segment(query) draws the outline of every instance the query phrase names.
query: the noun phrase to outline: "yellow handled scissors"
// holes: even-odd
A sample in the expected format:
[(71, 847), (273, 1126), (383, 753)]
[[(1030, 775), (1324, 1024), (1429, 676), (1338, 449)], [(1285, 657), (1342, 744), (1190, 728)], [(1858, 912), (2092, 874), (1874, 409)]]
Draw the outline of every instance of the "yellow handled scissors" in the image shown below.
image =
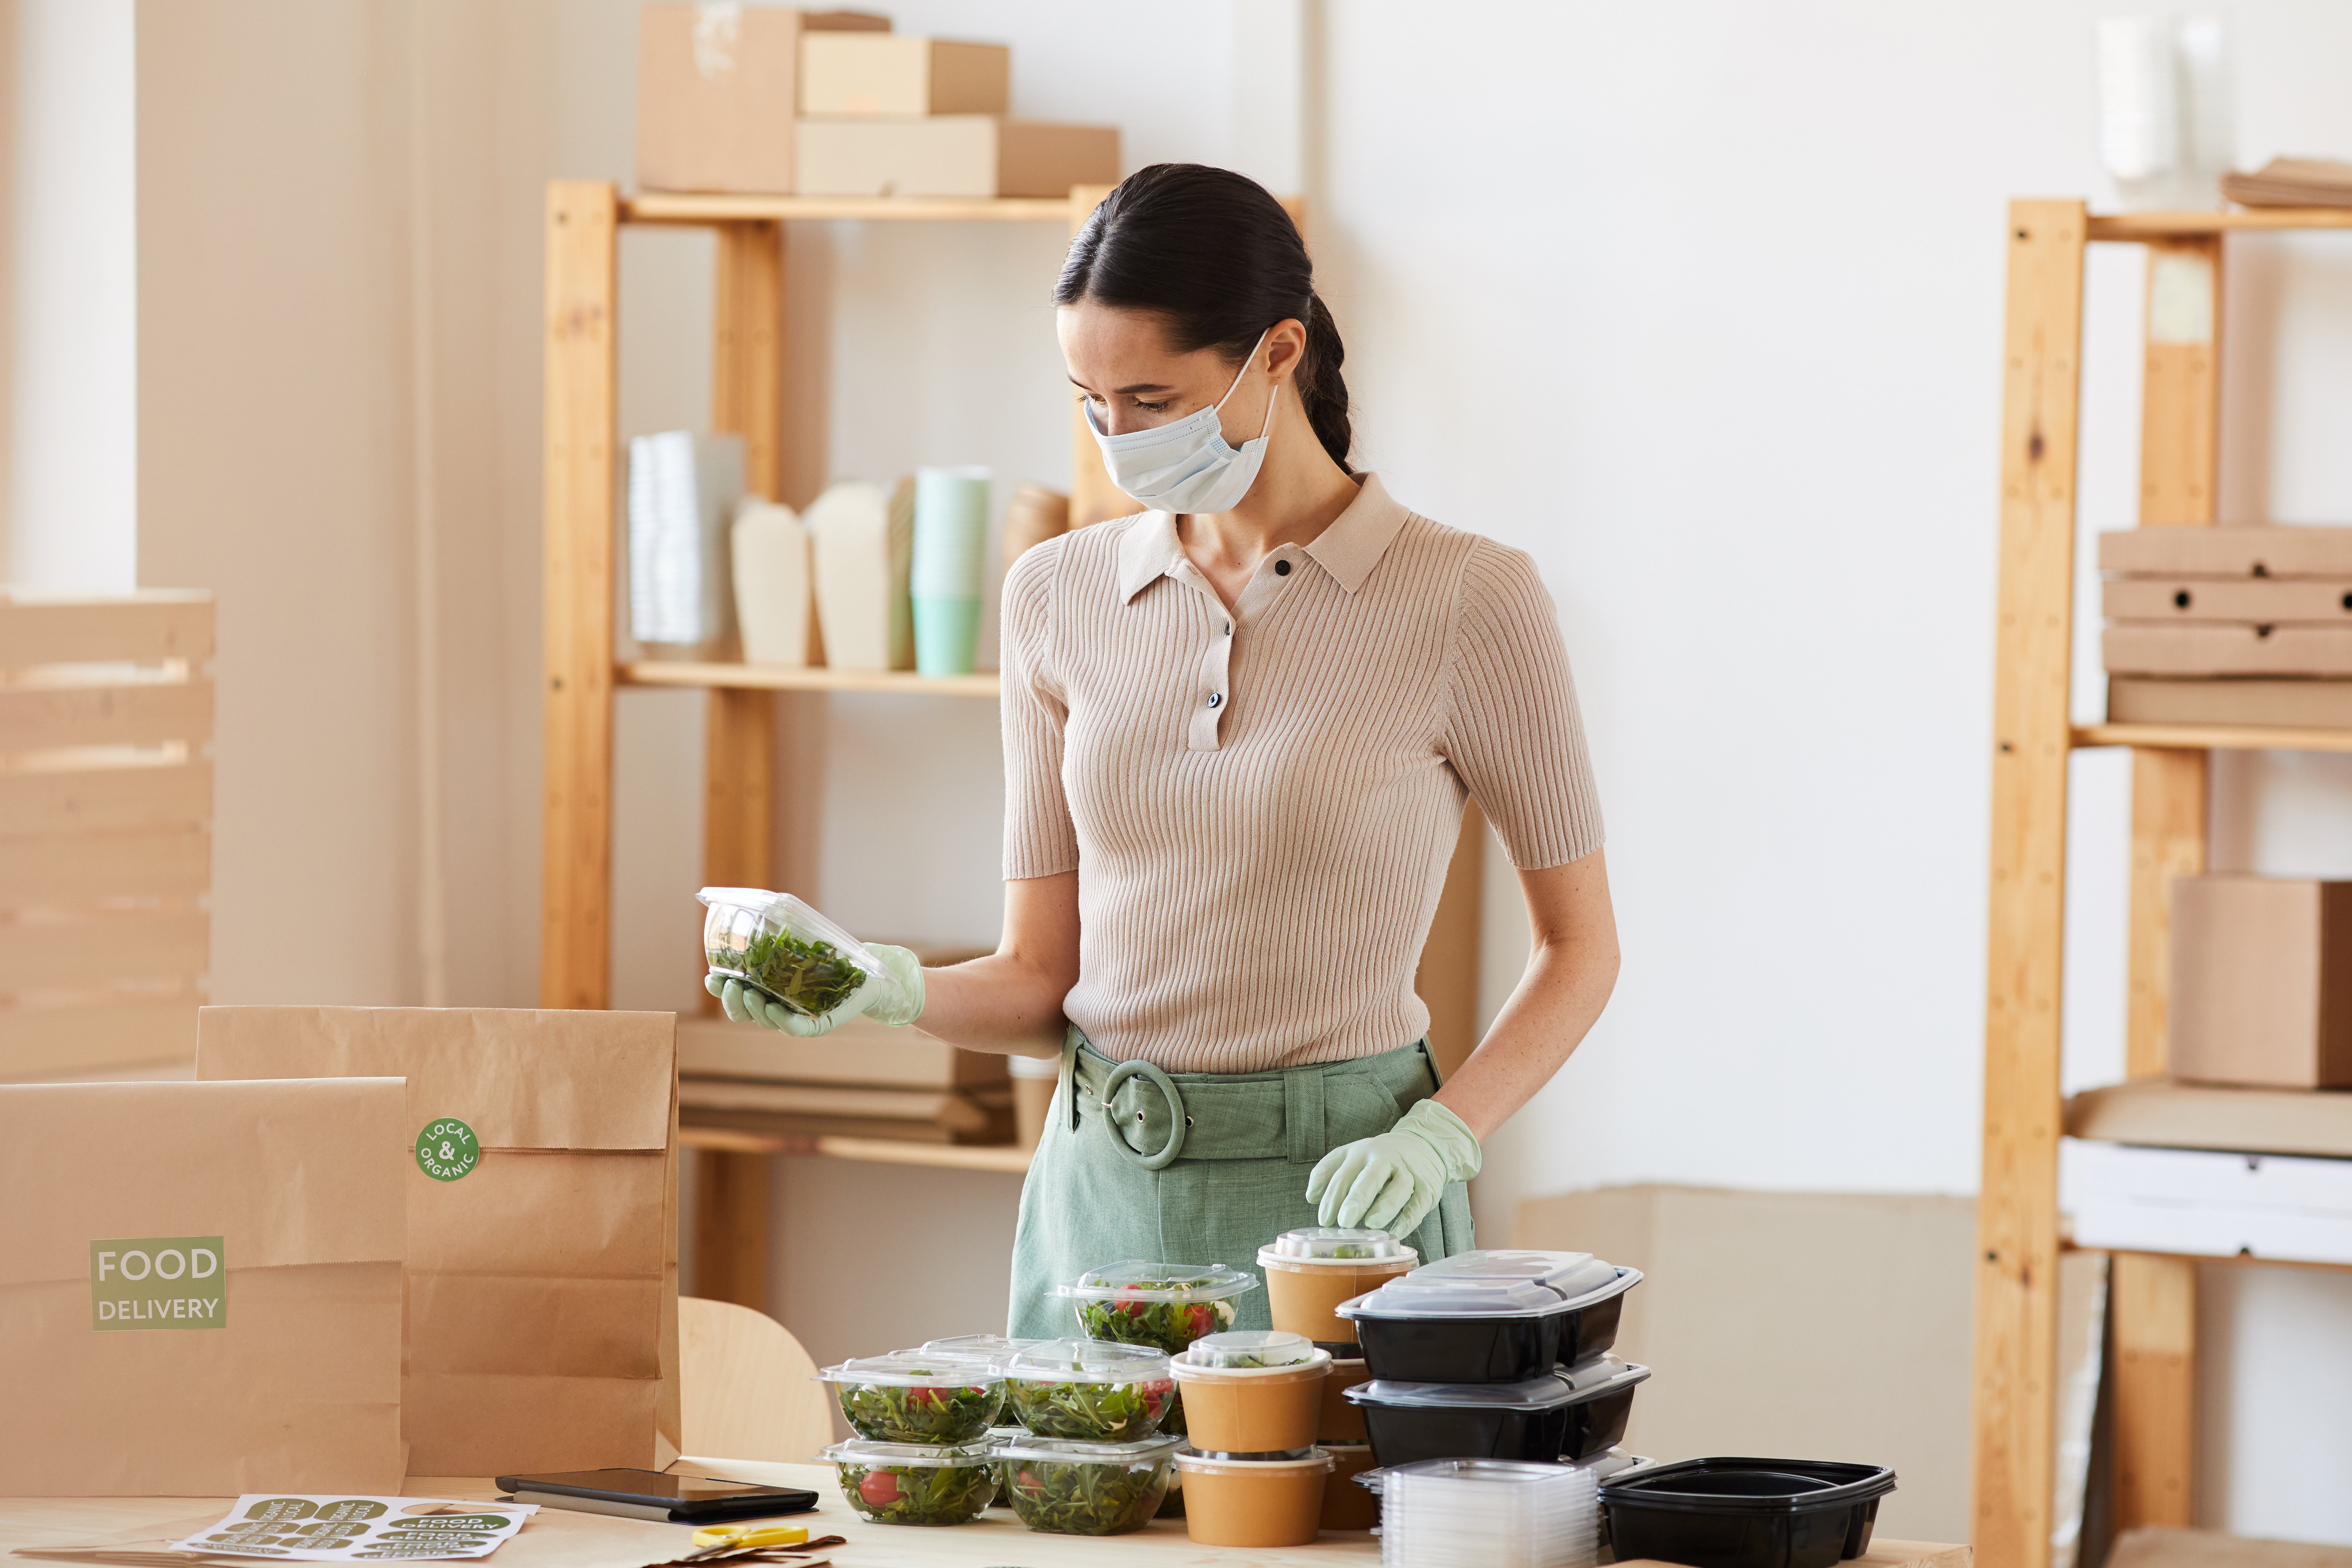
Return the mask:
[(696, 1529), (691, 1541), (696, 1549), (685, 1561), (730, 1551), (803, 1544), (810, 1539), (807, 1527), (794, 1525), (722, 1525)]

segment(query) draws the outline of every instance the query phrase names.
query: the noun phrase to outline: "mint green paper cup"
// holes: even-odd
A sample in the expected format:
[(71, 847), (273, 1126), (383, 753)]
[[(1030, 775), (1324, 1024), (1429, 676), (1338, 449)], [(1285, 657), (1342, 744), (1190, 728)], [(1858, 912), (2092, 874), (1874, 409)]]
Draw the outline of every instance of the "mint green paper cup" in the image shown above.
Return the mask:
[(982, 601), (978, 596), (950, 598), (918, 596), (912, 600), (918, 673), (927, 676), (967, 675), (973, 672), (980, 625)]

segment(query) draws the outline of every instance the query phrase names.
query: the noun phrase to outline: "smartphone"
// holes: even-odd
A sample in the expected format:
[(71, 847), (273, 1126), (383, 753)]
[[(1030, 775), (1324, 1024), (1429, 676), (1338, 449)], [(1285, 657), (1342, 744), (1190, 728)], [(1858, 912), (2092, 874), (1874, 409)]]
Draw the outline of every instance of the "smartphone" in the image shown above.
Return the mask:
[(699, 1523), (805, 1512), (816, 1509), (819, 1500), (814, 1491), (639, 1469), (614, 1468), (539, 1475), (500, 1476), (495, 1484), (517, 1501), (673, 1522)]

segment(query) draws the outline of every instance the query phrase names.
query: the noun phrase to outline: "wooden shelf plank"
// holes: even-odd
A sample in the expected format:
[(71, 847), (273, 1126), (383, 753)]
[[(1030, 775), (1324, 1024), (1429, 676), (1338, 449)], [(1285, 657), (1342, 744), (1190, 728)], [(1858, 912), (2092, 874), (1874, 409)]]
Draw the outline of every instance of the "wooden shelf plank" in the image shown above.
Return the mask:
[(1030, 1168), (1031, 1150), (1016, 1145), (959, 1145), (842, 1136), (768, 1133), (725, 1128), (681, 1126), (678, 1141), (686, 1147), (726, 1152), (791, 1154), (966, 1171), (1023, 1174)]
[(2174, 211), (2095, 215), (2088, 219), (2087, 235), (2092, 241), (2135, 241), (2231, 232), (2342, 229), (2352, 228), (2352, 208), (2262, 208), (2222, 211)]
[(2084, 1090), (2066, 1100), (2063, 1123), (2065, 1134), (2076, 1138), (2149, 1146), (2338, 1158), (2352, 1157), (2352, 1091), (2276, 1089), (2182, 1083), (2158, 1079)]
[(620, 665), (615, 676), (620, 684), (674, 687), (901, 693), (996, 699), (1000, 691), (998, 672), (990, 669), (963, 676), (926, 676), (909, 671), (866, 671), (735, 663), (663, 660)]
[(2325, 752), (2352, 752), (2352, 730), (2301, 728), (2140, 723), (2096, 723), (2074, 729), (2073, 744), (2077, 748), (2120, 746), (2190, 750), (2294, 750)]
[(670, 193), (641, 193), (622, 201), (623, 223), (702, 224), (745, 221), (853, 220), (1052, 223), (1069, 226), (1073, 204), (1067, 197), (1020, 198), (933, 198), (842, 197)]

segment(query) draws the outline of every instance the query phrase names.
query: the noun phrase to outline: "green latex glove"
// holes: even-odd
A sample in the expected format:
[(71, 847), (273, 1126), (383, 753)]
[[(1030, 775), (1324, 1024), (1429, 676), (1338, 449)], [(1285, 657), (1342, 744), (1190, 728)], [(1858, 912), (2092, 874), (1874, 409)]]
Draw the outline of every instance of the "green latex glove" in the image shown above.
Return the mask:
[(1474, 1133), (1458, 1116), (1432, 1098), (1416, 1102), (1389, 1132), (1352, 1142), (1329, 1151), (1311, 1171), (1305, 1196), (1319, 1203), (1319, 1225), (1381, 1229), (1400, 1237), (1409, 1236), (1440, 1199), (1448, 1184), (1470, 1180), (1480, 1169), (1483, 1152)]
[(863, 1014), (891, 1026), (911, 1024), (922, 1013), (925, 989), (919, 960), (907, 948), (885, 943), (870, 943), (866, 946), (897, 983), (902, 996), (895, 996), (871, 977), (833, 1011), (812, 1018), (796, 1012), (760, 988), (732, 976), (708, 974), (705, 988), (719, 998), (728, 1017), (800, 1037), (815, 1037), (830, 1033), (848, 1018)]

